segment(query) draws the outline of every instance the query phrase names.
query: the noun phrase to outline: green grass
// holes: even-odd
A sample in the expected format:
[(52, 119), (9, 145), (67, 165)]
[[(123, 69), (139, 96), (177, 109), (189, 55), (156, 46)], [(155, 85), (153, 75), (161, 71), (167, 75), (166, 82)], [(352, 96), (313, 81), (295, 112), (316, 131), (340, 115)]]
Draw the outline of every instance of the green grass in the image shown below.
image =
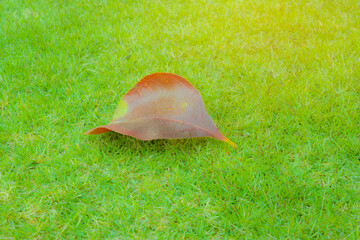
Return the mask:
[[(98, 1), (23, 1), (1, 0), (0, 8), (0, 239), (69, 239), (73, 238), (164, 239), (285, 239), (360, 239), (360, 0), (308, 1), (295, 0), (215, 1)], [(236, 151), (225, 143), (208, 138), (200, 139), (143, 141), (113, 133), (93, 136), (82, 135), (86, 130), (109, 122), (119, 100), (142, 77), (153, 72), (171, 72), (187, 78), (201, 93), (209, 114), (223, 133), (238, 145)]]

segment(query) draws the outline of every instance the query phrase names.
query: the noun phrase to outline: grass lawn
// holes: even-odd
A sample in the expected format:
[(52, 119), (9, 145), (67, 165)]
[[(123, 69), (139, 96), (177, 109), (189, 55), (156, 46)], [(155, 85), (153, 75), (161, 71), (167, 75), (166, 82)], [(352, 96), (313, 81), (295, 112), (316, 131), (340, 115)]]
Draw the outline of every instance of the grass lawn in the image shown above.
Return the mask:
[[(360, 0), (325, 0), (183, 1), (120, 1), (102, 0), (24, 1), (0, 0), (0, 239), (69, 239), (73, 238), (108, 239), (257, 239), (360, 239)], [(120, 98), (144, 76), (156, 72), (170, 72), (185, 77), (200, 91), (210, 115), (224, 135), (237, 144), (237, 150), (223, 142), (208, 138), (177, 140), (142, 141), (115, 133), (85, 136), (84, 132), (96, 126), (109, 123)]]

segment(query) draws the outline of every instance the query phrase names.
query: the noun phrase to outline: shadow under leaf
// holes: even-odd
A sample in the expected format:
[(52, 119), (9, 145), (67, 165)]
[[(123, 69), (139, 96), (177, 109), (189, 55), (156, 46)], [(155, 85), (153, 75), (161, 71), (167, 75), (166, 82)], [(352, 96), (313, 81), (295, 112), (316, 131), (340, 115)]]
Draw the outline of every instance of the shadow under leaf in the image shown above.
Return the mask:
[(198, 154), (203, 149), (208, 149), (209, 139), (205, 138), (174, 139), (167, 139), (145, 140), (141, 140), (128, 136), (113, 132), (108, 132), (100, 135), (100, 139), (96, 139), (99, 141), (99, 147), (105, 152), (109, 154), (119, 154), (128, 153), (135, 154), (133, 153), (139, 154), (143, 156), (150, 154), (172, 153), (177, 155), (182, 154), (187, 155), (188, 157), (194, 154)]

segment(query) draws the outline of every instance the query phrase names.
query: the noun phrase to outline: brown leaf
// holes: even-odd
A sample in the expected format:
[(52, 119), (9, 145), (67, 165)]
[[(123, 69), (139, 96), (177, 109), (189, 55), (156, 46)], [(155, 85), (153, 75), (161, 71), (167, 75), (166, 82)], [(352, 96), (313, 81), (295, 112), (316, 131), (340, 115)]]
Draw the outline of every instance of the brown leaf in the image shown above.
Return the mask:
[(203, 101), (199, 93), (192, 84), (183, 78), (177, 75), (169, 73), (154, 73), (143, 78), (126, 94), (123, 97), (119, 103), (112, 120), (109, 124), (97, 127), (86, 132), (86, 134), (99, 134), (112, 131), (131, 136), (142, 140), (163, 139), (172, 139), (202, 137), (210, 137), (225, 141), (235, 148), (235, 144), (221, 134), (206, 111)]

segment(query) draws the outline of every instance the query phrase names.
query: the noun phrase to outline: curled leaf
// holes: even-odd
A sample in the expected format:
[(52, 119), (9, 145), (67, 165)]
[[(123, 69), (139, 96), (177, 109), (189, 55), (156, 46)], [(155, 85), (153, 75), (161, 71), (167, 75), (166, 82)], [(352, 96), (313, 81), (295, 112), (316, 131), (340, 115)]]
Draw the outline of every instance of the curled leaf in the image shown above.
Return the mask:
[(185, 79), (177, 75), (169, 73), (154, 73), (143, 78), (127, 93), (123, 97), (120, 101), (114, 114), (112, 121), (106, 125), (97, 127), (86, 132), (86, 134), (99, 134), (112, 131), (131, 136), (142, 140), (163, 139), (174, 139), (200, 137), (212, 137), (226, 142), (235, 148), (235, 144), (225, 137), (217, 128), (207, 112), (202, 99), (199, 93), (192, 84)]

